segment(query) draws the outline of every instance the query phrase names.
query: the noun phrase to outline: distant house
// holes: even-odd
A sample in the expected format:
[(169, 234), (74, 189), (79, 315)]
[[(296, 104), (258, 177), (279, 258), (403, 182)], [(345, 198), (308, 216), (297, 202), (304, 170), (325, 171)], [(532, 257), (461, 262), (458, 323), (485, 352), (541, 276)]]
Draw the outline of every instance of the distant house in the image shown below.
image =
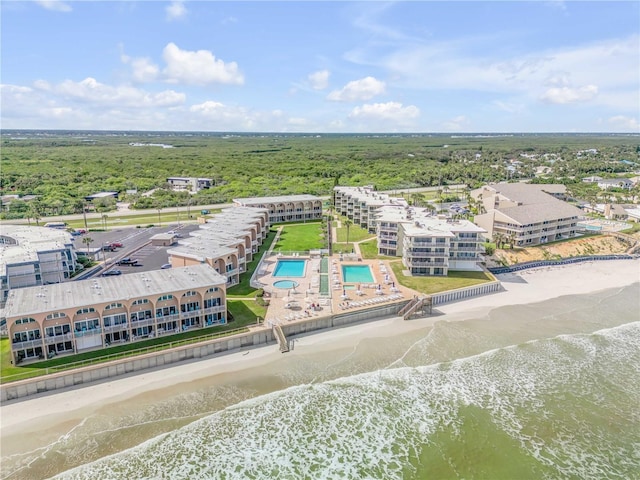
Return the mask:
[(112, 192), (99, 192), (85, 197), (86, 202), (91, 202), (95, 200), (100, 199), (109, 198), (118, 199), (118, 192), (110, 191)]
[(185, 177), (167, 177), (167, 182), (172, 190), (177, 191), (188, 191), (192, 193), (195, 193), (201, 190), (211, 188), (215, 184), (213, 179), (209, 178)]
[(613, 178), (611, 179), (602, 179), (597, 182), (599, 188), (603, 190), (607, 190), (611, 188), (618, 188), (630, 190), (633, 186), (633, 182), (629, 179), (625, 178)]
[(586, 177), (582, 179), (582, 182), (585, 183), (596, 183), (602, 180), (604, 178), (597, 176), (589, 176), (591, 177)]

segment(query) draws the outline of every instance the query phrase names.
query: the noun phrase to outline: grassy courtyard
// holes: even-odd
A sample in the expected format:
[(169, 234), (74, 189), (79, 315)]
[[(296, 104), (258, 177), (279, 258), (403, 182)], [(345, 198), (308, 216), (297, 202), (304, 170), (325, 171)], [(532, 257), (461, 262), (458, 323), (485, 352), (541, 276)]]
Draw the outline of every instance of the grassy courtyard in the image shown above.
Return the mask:
[(405, 276), (403, 273), (404, 266), (400, 260), (391, 263), (391, 267), (398, 282), (404, 286), (424, 294), (432, 294), (455, 289), (473, 286), (495, 280), (493, 276), (483, 271), (450, 271), (446, 277), (434, 276)]
[(278, 241), (274, 248), (274, 251), (291, 252), (302, 252), (315, 249), (326, 248), (326, 241), (323, 235), (321, 222), (297, 224), (290, 224), (283, 226), (282, 232)]

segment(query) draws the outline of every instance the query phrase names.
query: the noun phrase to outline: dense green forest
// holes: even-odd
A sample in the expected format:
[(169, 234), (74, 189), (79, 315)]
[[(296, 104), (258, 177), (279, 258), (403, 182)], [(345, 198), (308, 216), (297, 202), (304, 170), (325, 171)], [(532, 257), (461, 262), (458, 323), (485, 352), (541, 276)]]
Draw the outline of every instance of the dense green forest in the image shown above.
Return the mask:
[[(29, 202), (12, 201), (12, 208), (2, 211), (3, 218), (23, 218), (35, 209), (38, 216), (82, 212), (84, 196), (101, 191), (119, 191), (121, 199), (130, 202), (134, 208), (154, 208), (178, 205), (223, 203), (239, 197), (306, 193), (327, 196), (335, 185), (374, 185), (381, 190), (465, 183), (473, 187), (486, 182), (533, 178), (539, 165), (549, 165), (549, 177), (571, 183), (582, 176), (597, 174), (607, 176), (633, 171), (640, 147), (638, 136), (539, 135), (485, 136), (417, 135), (313, 135), (245, 134), (233, 135), (211, 134), (112, 132), (5, 132), (2, 136), (0, 189), (2, 194), (37, 195), (37, 200)], [(216, 186), (193, 195), (169, 191), (165, 179), (172, 176), (205, 177), (214, 179)], [(95, 206), (107, 211), (114, 206), (105, 200)], [(151, 189), (158, 189), (152, 196), (141, 195)], [(137, 194), (125, 195), (126, 190), (137, 190)]]

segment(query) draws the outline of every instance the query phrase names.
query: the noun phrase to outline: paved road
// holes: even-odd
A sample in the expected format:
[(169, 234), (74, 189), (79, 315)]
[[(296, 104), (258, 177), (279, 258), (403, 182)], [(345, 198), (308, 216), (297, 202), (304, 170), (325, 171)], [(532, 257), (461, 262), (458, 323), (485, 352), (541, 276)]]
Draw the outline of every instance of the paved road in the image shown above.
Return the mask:
[[(183, 212), (189, 211), (192, 214), (200, 212), (202, 210), (211, 210), (232, 207), (233, 203), (221, 204), (184, 207), (170, 207), (162, 209), (162, 212), (169, 213), (178, 211)], [(122, 210), (107, 212), (107, 215), (115, 217), (123, 216), (142, 215), (146, 214), (151, 215), (157, 215), (157, 209), (145, 209), (143, 210)], [(45, 222), (55, 221), (61, 221), (80, 220), (84, 219), (84, 214), (72, 214), (42, 218), (39, 221), (42, 226)], [(28, 224), (28, 219), (19, 219), (15, 220), (4, 220), (0, 223), (13, 224)], [(86, 214), (87, 220), (100, 220), (103, 214), (92, 212)], [(32, 220), (32, 224), (35, 225)]]

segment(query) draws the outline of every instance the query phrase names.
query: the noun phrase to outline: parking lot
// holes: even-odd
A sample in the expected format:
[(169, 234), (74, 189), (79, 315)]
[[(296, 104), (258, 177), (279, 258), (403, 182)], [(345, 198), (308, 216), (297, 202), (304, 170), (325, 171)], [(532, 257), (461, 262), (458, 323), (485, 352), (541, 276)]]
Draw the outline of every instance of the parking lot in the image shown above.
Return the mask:
[[(190, 231), (197, 230), (198, 225), (190, 225), (182, 226), (178, 229), (177, 225), (170, 225), (165, 227), (140, 228), (124, 228), (103, 232), (90, 232), (86, 235), (75, 237), (76, 249), (83, 249), (82, 238), (89, 235), (93, 240), (91, 247), (102, 245), (109, 245), (115, 242), (123, 243), (123, 247), (112, 251), (106, 251), (99, 255), (98, 261), (104, 261), (105, 268), (95, 272), (99, 275), (109, 270), (120, 270), (122, 274), (151, 271), (160, 269), (162, 265), (168, 263), (168, 257), (167, 250), (172, 247), (152, 246), (149, 239), (154, 235), (174, 230), (178, 231), (183, 237), (187, 237)], [(117, 265), (117, 262), (124, 258), (129, 258), (139, 261), (134, 265)]]

